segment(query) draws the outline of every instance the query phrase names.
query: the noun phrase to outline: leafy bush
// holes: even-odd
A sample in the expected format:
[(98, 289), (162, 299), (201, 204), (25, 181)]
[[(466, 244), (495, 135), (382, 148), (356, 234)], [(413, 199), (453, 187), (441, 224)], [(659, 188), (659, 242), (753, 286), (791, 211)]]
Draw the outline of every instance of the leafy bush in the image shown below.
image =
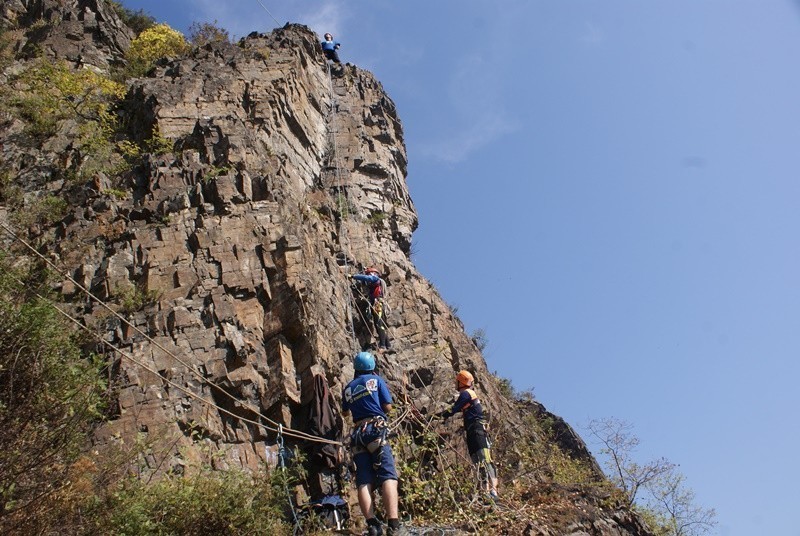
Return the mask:
[(16, 80), (19, 86), (12, 99), (12, 104), (18, 115), (28, 122), (27, 130), (29, 134), (42, 138), (55, 134), (61, 121), (71, 118), (84, 125), (86, 129), (82, 136), (82, 145), (92, 144), (92, 138), (99, 134), (108, 136), (109, 132), (115, 128), (116, 120), (112, 110), (113, 105), (124, 96), (125, 89), (123, 85), (90, 70), (73, 70), (63, 61), (54, 62), (46, 59), (40, 59), (22, 73)]
[(13, 223), (20, 227), (28, 227), (35, 224), (46, 226), (59, 221), (66, 216), (69, 208), (68, 204), (63, 198), (50, 195), (37, 199), (23, 210), (18, 209), (21, 207), (13, 207), (17, 209), (11, 215), (11, 219)]
[(443, 447), (441, 436), (430, 430), (415, 435), (407, 434), (401, 437), (397, 450), (396, 460), (400, 478), (401, 495), (400, 500), (402, 510), (417, 520), (424, 520), (446, 522), (450, 515), (457, 515), (453, 508), (455, 501), (468, 501), (476, 490), (475, 478), (471, 464), (453, 464), (441, 455)]
[(141, 32), (137, 38), (133, 40), (126, 56), (128, 63), (126, 74), (131, 77), (139, 77), (144, 76), (158, 59), (165, 57), (181, 55), (189, 50), (189, 45), (182, 34), (165, 24), (157, 24)]
[(122, 314), (128, 314), (139, 311), (148, 306), (155, 304), (161, 298), (162, 291), (152, 289), (147, 291), (138, 286), (131, 285), (115, 289), (114, 296), (120, 305)]
[(551, 421), (547, 419), (538, 419), (533, 415), (527, 415), (524, 420), (524, 425), (521, 429), (520, 437), (515, 440), (517, 463), (519, 469), (517, 473), (518, 477), (532, 476), (541, 481), (549, 481), (564, 486), (592, 486), (597, 484), (597, 476), (584, 460), (574, 458), (560, 448), (557, 444)]
[(195, 22), (189, 27), (189, 41), (195, 46), (199, 47), (211, 43), (230, 43), (230, 37), (228, 31), (218, 26), (218, 22), (216, 20), (210, 23), (208, 22), (201, 23)]
[(103, 408), (102, 397), (105, 388), (98, 362), (82, 356), (73, 334), (59, 315), (48, 303), (33, 295), (28, 287), (40, 287), (45, 280), (45, 274), (41, 270), (15, 268), (7, 256), (0, 256), (0, 533), (32, 534), (40, 532), (42, 527), (55, 526), (57, 513), (54, 504), (70, 493), (77, 481), (74, 476), (81, 448), (93, 423), (99, 419)]
[(479, 351), (482, 352), (485, 350), (488, 345), (488, 340), (486, 332), (484, 328), (478, 328), (473, 331), (470, 337), (473, 342), (476, 346)]
[(144, 151), (156, 155), (163, 155), (172, 152), (175, 143), (170, 139), (163, 136), (156, 127), (151, 137), (143, 142)]
[(384, 226), (384, 222), (388, 216), (385, 212), (378, 210), (375, 211), (372, 211), (370, 215), (366, 218), (366, 222), (376, 231), (381, 230)]
[(236, 471), (220, 472), (201, 472), (193, 476), (170, 475), (155, 483), (146, 484), (134, 478), (123, 481), (118, 489), (101, 501), (96, 501), (84, 514), (92, 520), (94, 531), (100, 534), (123, 534), (129, 536), (143, 536), (167, 534), (196, 535), (210, 535), (291, 534), (291, 528), (281, 520), (283, 516), (281, 506), (286, 498), (276, 494), (269, 478), (262, 474), (255, 476)]

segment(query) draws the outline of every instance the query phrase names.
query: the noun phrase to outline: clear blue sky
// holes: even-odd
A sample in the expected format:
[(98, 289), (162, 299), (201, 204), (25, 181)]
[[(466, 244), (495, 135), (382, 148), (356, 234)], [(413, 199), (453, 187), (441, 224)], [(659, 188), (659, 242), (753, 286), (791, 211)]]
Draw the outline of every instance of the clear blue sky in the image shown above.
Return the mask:
[[(717, 508), (719, 525), (715, 533), (723, 536), (800, 535), (800, 528), (792, 518), (799, 502), (800, 403), (800, 148), (800, 2), (796, 0), (517, 0), (493, 2), (342, 0), (261, 0), (277, 20), (305, 23), (321, 34), (330, 30), (342, 44), (341, 57), (375, 73), (397, 105), (404, 125), (410, 161), (408, 181), (422, 222), (415, 236), (414, 259), (472, 330), (485, 328), (489, 341), (487, 363), (521, 389), (534, 388), (537, 399), (580, 429), (589, 419), (614, 416), (635, 423), (643, 460), (663, 456), (680, 465), (701, 504)], [(123, 0), (184, 31), (192, 21), (217, 21), (237, 36), (278, 26), (256, 0)]]

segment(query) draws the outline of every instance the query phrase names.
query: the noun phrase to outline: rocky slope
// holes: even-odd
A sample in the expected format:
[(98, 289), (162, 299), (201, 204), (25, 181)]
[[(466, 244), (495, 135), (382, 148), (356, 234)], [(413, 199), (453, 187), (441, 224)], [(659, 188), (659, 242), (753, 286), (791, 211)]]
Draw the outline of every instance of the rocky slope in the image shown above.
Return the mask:
[[(56, 288), (87, 325), (99, 328), (105, 338), (154, 370), (156, 375), (115, 354), (115, 413), (92, 439), (97, 450), (142, 436), (150, 447), (143, 469), (160, 472), (206, 461), (217, 467), (256, 468), (275, 453), (276, 436), (211, 408), (173, 387), (175, 383), (243, 417), (256, 418), (253, 409), (286, 426), (302, 430), (314, 374), (324, 374), (337, 400), (342, 387), (352, 376), (352, 354), (373, 342), (348, 276), (360, 267), (375, 264), (386, 277), (390, 307), (389, 322), (394, 351), (379, 356), (379, 366), (399, 401), (408, 397), (423, 414), (441, 408), (451, 396), (454, 371), (472, 369), (486, 405), (494, 417), (498, 441), (511, 447), (522, 420), (513, 402), (503, 395), (473, 340), (433, 286), (416, 269), (409, 254), (417, 217), (405, 183), (407, 160), (402, 125), (394, 104), (373, 75), (352, 65), (330, 78), (315, 35), (304, 26), (290, 25), (269, 34), (252, 34), (237, 45), (222, 43), (196, 48), (184, 57), (161, 61), (147, 78), (131, 81), (121, 110), (131, 136), (142, 141), (156, 134), (173, 142), (173, 152), (150, 156), (132, 171), (119, 176), (98, 175), (79, 187), (62, 177), (57, 168), (70, 151), (70, 140), (62, 135), (37, 146), (19, 142), (20, 121), (8, 116), (2, 127), (4, 162), (14, 181), (25, 176), (26, 200), (46, 192), (68, 198), (69, 214), (54, 226), (27, 229), (46, 253), (80, 283), (124, 313), (130, 326), (88, 299), (66, 276)], [(25, 25), (44, 20), (19, 39), (16, 60), (7, 70), (21, 69), (34, 45), (49, 56), (68, 60), (74, 67), (107, 70), (120, 63), (133, 35), (101, 0), (3, 2), (3, 21)], [(625, 511), (609, 511), (590, 518), (578, 514), (560, 525), (570, 534), (646, 534), (637, 520)], [(564, 449), (595, 464), (580, 440), (564, 422), (533, 403), (537, 411), (555, 421)], [(544, 523), (529, 525), (529, 534), (558, 534)]]

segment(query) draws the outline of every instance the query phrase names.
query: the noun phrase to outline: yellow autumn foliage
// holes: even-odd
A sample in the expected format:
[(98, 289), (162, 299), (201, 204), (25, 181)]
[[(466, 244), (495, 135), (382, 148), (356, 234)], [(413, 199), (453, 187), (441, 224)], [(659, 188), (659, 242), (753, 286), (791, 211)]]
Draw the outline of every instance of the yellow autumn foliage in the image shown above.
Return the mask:
[(189, 50), (190, 46), (182, 34), (165, 24), (158, 24), (145, 30), (136, 38), (132, 42), (126, 56), (129, 63), (128, 72), (131, 76), (143, 76), (158, 58), (173, 56), (182, 54)]
[(29, 132), (35, 135), (46, 136), (52, 135), (60, 121), (71, 117), (80, 122), (90, 122), (100, 125), (103, 129), (110, 128), (114, 120), (111, 111), (112, 105), (124, 96), (126, 90), (123, 85), (91, 70), (72, 70), (64, 61), (54, 62), (42, 59), (24, 71), (18, 78), (19, 85), (18, 90), (11, 100), (19, 114), (29, 121)]

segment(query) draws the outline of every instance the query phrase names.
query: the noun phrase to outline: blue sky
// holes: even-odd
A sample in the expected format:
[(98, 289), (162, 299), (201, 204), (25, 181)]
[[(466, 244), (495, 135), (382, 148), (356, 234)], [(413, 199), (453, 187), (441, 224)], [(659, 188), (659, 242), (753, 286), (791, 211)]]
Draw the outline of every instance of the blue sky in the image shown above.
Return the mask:
[[(800, 1), (780, 0), (517, 0), (486, 2), (351, 0), (260, 0), (277, 20), (305, 23), (321, 34), (330, 30), (342, 44), (341, 57), (375, 73), (397, 105), (403, 122), (410, 161), (408, 182), (422, 222), (415, 236), (414, 261), (458, 310), (469, 330), (484, 329), (489, 340), (487, 363), (521, 389), (534, 388), (536, 398), (579, 429), (591, 419), (614, 416), (635, 423), (642, 460), (664, 456), (680, 465), (700, 504), (717, 508), (719, 536), (800, 535), (800, 528), (789, 520), (799, 501), (800, 464), (793, 451), (799, 441), (800, 373), (800, 238), (800, 68)], [(257, 0), (124, 0), (185, 32), (192, 21), (217, 21), (237, 36), (278, 26)]]

